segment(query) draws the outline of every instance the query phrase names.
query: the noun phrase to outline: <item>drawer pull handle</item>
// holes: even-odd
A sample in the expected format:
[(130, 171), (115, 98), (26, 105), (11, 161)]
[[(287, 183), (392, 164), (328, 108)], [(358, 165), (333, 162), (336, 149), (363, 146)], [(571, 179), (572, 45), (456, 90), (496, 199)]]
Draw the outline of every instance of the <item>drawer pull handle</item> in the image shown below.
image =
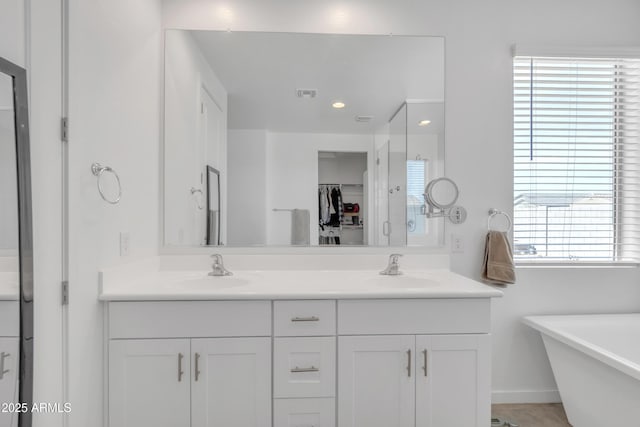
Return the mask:
[(408, 377), (411, 377), (411, 349), (407, 350), (407, 371)]
[(182, 364), (184, 356), (182, 353), (179, 353), (178, 356), (178, 382), (180, 382), (182, 381), (182, 377), (184, 373), (182, 366)]
[(199, 366), (200, 353), (195, 353), (195, 381), (198, 381), (200, 373)]
[(313, 366), (306, 368), (302, 368), (296, 367), (292, 369), (291, 370), (292, 373), (296, 373), (315, 372), (319, 372), (319, 368), (317, 368)]
[(427, 365), (428, 357), (428, 352), (426, 349), (422, 351), (424, 358), (424, 367), (423, 365), (424, 376), (427, 377), (428, 375)]
[(308, 317), (295, 317), (290, 320), (293, 322), (316, 322), (320, 320), (320, 318), (316, 316), (312, 316)]
[(0, 355), (0, 380), (2, 380), (5, 374), (9, 373), (10, 371), (9, 369), (5, 369), (5, 359), (6, 359), (11, 356), (10, 355), (9, 353), (2, 352)]

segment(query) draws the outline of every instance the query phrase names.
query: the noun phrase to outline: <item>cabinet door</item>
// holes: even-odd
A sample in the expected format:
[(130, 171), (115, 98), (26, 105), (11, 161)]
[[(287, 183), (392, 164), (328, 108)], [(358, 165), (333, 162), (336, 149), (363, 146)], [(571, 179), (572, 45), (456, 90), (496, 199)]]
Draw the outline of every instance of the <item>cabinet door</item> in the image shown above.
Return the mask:
[(190, 427), (190, 345), (187, 339), (163, 339), (161, 340), (110, 340), (109, 345), (109, 427)]
[(413, 427), (415, 420), (415, 356), (414, 352), (415, 336), (340, 336), (338, 347), (338, 423), (340, 427)]
[(416, 427), (486, 427), (491, 416), (490, 411), (491, 392), (490, 387), (490, 338), (488, 334), (479, 334), (475, 335), (448, 335), (416, 336)]
[[(0, 404), (7, 403), (18, 403), (18, 360), (19, 338), (15, 337), (0, 338)], [(5, 412), (0, 411), (0, 427), (13, 427), (17, 426), (18, 413), (13, 411)]]
[(271, 338), (218, 338), (216, 339), (192, 339), (192, 353), (194, 370), (192, 384), (192, 427), (271, 427)]

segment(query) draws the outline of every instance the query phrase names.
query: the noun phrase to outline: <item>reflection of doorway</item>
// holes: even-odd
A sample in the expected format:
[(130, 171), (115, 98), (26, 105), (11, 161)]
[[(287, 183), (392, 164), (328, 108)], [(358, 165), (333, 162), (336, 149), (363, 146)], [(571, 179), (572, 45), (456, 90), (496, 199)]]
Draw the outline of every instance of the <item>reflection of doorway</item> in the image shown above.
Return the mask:
[(319, 245), (349, 245), (360, 246), (365, 244), (368, 240), (367, 232), (368, 214), (366, 204), (368, 200), (367, 169), (367, 152), (348, 152), (320, 151), (318, 155), (318, 183)]
[[(199, 142), (196, 151), (195, 161), (193, 173), (195, 174), (194, 179), (203, 190), (205, 197), (202, 199), (206, 200), (206, 193), (207, 166), (212, 166), (219, 171), (222, 170), (221, 161), (224, 155), (222, 151), (222, 137), (221, 133), (222, 121), (224, 119), (222, 110), (205, 86), (201, 86), (200, 93), (201, 98), (199, 128)], [(207, 236), (207, 220), (208, 210), (199, 208), (205, 204), (201, 203), (195, 213), (196, 236), (202, 236), (202, 242), (205, 243), (209, 241), (209, 236)], [(222, 216), (219, 212), (220, 217), (217, 221), (222, 222)], [(220, 241), (221, 237), (219, 233), (216, 240)], [(223, 230), (222, 225), (218, 231)]]

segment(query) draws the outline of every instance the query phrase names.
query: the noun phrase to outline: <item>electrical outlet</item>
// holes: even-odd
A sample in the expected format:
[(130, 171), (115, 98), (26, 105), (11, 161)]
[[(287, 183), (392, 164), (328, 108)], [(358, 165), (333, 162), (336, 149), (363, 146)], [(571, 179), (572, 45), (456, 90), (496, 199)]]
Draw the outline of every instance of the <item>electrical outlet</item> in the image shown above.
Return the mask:
[(451, 238), (451, 249), (452, 253), (463, 253), (464, 251), (464, 242), (462, 237), (458, 235), (452, 235)]
[(120, 232), (120, 255), (121, 257), (125, 257), (129, 256), (130, 250), (130, 234), (127, 232)]

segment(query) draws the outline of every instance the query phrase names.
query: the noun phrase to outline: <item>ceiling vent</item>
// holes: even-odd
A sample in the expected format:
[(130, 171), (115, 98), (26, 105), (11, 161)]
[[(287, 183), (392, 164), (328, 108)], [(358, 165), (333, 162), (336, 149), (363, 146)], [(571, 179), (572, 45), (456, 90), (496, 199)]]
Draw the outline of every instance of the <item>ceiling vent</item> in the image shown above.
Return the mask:
[(374, 116), (367, 116), (359, 115), (354, 117), (356, 122), (367, 123), (372, 121), (373, 117)]
[(296, 93), (298, 98), (315, 98), (317, 94), (317, 90), (315, 89), (296, 89)]

